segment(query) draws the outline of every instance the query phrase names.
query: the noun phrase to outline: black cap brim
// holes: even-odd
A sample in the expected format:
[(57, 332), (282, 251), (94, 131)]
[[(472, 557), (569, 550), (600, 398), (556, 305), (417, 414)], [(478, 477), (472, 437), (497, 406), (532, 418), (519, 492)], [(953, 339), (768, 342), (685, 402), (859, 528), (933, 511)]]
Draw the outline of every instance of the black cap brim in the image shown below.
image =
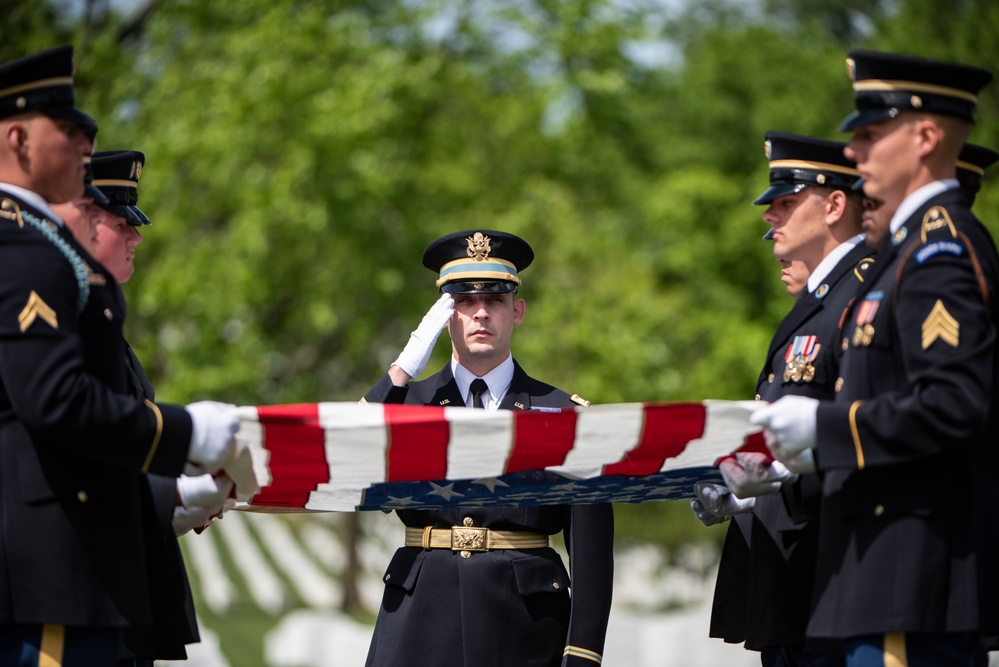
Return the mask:
[(137, 206), (131, 205), (124, 205), (109, 203), (94, 202), (111, 213), (124, 219), (129, 224), (133, 226), (139, 226), (151, 224), (150, 220)]
[(809, 185), (806, 183), (776, 183), (771, 185), (758, 197), (753, 202), (754, 205), (765, 205), (781, 197), (798, 193)]
[(838, 132), (849, 132), (861, 127), (886, 121), (898, 115), (898, 109), (892, 108), (874, 108), (876, 109), (858, 110), (853, 112), (843, 119), (838, 128)]
[(450, 294), (491, 294), (517, 292), (519, 286), (515, 283), (510, 281), (487, 281), (456, 281), (443, 284), (440, 288), (440, 292), (446, 292)]
[(851, 187), (851, 191), (863, 194), (864, 190), (865, 179), (858, 179)]
[(90, 183), (85, 184), (84, 197), (89, 197), (93, 200), (95, 204), (101, 205), (110, 203), (110, 201), (104, 193), (98, 188)]
[(69, 121), (82, 129), (89, 136), (92, 142), (96, 136), (98, 130), (98, 126), (96, 120), (88, 114), (75, 106), (68, 105), (60, 106), (47, 107), (38, 111), (51, 118)]

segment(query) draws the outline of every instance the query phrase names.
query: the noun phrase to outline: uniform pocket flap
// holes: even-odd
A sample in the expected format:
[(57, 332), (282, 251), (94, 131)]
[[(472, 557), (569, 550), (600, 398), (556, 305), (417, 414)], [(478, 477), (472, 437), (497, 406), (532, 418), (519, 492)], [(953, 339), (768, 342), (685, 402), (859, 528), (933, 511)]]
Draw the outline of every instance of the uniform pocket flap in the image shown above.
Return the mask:
[(553, 551), (554, 560), (541, 556), (531, 556), (513, 560), (512, 563), (517, 587), (520, 594), (525, 596), (540, 593), (566, 593), (569, 589), (569, 577), (561, 560)]

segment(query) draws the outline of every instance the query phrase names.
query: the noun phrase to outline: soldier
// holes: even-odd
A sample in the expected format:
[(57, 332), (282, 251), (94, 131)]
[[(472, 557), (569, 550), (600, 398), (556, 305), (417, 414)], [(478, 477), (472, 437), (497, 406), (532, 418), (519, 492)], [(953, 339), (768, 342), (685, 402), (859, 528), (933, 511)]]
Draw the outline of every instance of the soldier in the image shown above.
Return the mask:
[[(804, 292), (781, 323), (772, 340), (758, 382), (757, 400), (775, 400), (783, 394), (833, 398), (838, 369), (839, 318), (872, 264), (871, 251), (863, 242), (861, 231), (862, 194), (852, 189), (859, 176), (854, 164), (843, 155), (844, 143), (779, 132), (768, 132), (765, 139), (770, 171), (770, 187), (753, 203), (768, 206), (762, 218), (771, 224), (775, 255), (779, 260), (800, 262), (808, 276)], [(744, 641), (747, 649), (761, 651), (762, 665), (835, 665), (842, 661), (805, 649), (805, 629), (808, 618), (818, 535), (817, 513), (821, 487), (815, 474), (789, 475), (782, 465), (744, 455), (721, 463), (726, 485), (746, 512), (735, 517), (726, 537), (716, 585), (710, 634), (730, 642)]]
[[(386, 586), (367, 660), (367, 666), (462, 667), (466, 665), (536, 667), (600, 665), (611, 600), (613, 572), (613, 516), (610, 504), (516, 508), (475, 508), (433, 511), (397, 511), (406, 528), (406, 544), (396, 552), (383, 577)], [(365, 401), (515, 410), (570, 407), (583, 401), (528, 376), (511, 356), (511, 335), (524, 318), (526, 304), (517, 294), (521, 281), (519, 273), (533, 261), (533, 251), (522, 238), (499, 231), (471, 230), (447, 235), (428, 245), (422, 263), (440, 276), (437, 282), (441, 295), (388, 372), (365, 397)], [(453, 357), (441, 371), (423, 381), (409, 382), (423, 371), (442, 327), (449, 326)], [(487, 549), (461, 552), (451, 544), (453, 534), (472, 527), (486, 533)], [(558, 555), (549, 546), (549, 536), (564, 530), (572, 575), (572, 584)]]
[(958, 158), (976, 116), (977, 92), (993, 78), (984, 69), (901, 55), (854, 50), (848, 60), (858, 109), (844, 120), (840, 130), (854, 132), (845, 154), (856, 161), (866, 192), (894, 214), (874, 219), (866, 230), (868, 244), (880, 249), (878, 260), (845, 316), (838, 390), (834, 401), (788, 396), (754, 413), (752, 421), (766, 428), (774, 454), (790, 462), (809, 452), (823, 477), (819, 552), (813, 610), (807, 635), (845, 642), (847, 665), (969, 665), (984, 637), (996, 634), (996, 543), (999, 527), (989, 500), (999, 486), (996, 476), (999, 429), (996, 340), (999, 314), (992, 301), (999, 288), (999, 261), (992, 238), (972, 213), (955, 177)]
[[(147, 548), (155, 621), (151, 633), (131, 632), (126, 635), (126, 650), (132, 659), (123, 660), (122, 664), (151, 665), (154, 659), (186, 659), (185, 645), (200, 641), (191, 591), (174, 527), (180, 521), (187, 529), (204, 527), (213, 515), (221, 514), (223, 503), (233, 489), (233, 482), (224, 472), (214, 475), (182, 475), (178, 478), (152, 474), (144, 475), (144, 500), (148, 526), (158, 526), (159, 530), (147, 530)], [(97, 209), (92, 255), (122, 284), (132, 277), (135, 247), (142, 239), (138, 226), (150, 224), (150, 220), (138, 206), (138, 181), (145, 165), (145, 155), (139, 151), (118, 150), (95, 153), (92, 160), (93, 182), (103, 196), (95, 205)], [(154, 400), (155, 391), (127, 340), (125, 361), (131, 386), (130, 394), (141, 400)]]
[(0, 65), (0, 424), (0, 516), (0, 664), (107, 665), (118, 660), (124, 629), (149, 626), (153, 621), (147, 574), (139, 472), (153, 471), (176, 477), (187, 459), (217, 470), (235, 453), (232, 436), (238, 424), (234, 407), (205, 402), (183, 407), (136, 400), (128, 395), (121, 327), (125, 308), (115, 279), (75, 240), (49, 205), (81, 198), (96, 123), (74, 105), (72, 48), (65, 45)]

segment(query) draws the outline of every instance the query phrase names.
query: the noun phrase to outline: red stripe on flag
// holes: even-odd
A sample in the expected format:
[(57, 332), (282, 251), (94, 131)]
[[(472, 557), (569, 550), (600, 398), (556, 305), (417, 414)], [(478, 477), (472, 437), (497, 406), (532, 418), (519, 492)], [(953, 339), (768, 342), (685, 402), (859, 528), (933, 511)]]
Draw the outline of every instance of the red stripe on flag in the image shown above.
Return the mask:
[(509, 473), (527, 470), (540, 469), (564, 464), (567, 455), (574, 446), (577, 415), (575, 411), (548, 412), (534, 410), (514, 411), (514, 444), (505, 472)]
[(384, 404), (384, 413), (389, 436), (387, 452), (387, 482), (433, 480), (447, 478), (447, 455), (450, 438), (450, 429), (442, 407), (395, 404)]
[(764, 454), (768, 457), (769, 463), (773, 461), (772, 454), (766, 444), (763, 432), (759, 431), (748, 435), (744, 440), (742, 445), (733, 453), (719, 458), (715, 463), (716, 467), (722, 461), (731, 458), (735, 458), (735, 453), (740, 452), (755, 452)]
[(261, 406), (257, 408), (259, 419), (263, 429), (263, 445), (270, 452), (269, 461), (272, 483), (254, 496), (252, 504), (288, 507), (303, 507), (307, 501), (310, 493), (318, 484), (328, 482), (330, 474), (325, 454), (324, 432), (319, 423), (317, 403), (293, 405)]
[(679, 455), (690, 441), (703, 436), (706, 418), (706, 409), (701, 403), (676, 403), (672, 404), (644, 404), (645, 419), (640, 440), (637, 446), (628, 452), (620, 462), (605, 466), (604, 475), (615, 475), (638, 476), (654, 474), (660, 470), (665, 460)]

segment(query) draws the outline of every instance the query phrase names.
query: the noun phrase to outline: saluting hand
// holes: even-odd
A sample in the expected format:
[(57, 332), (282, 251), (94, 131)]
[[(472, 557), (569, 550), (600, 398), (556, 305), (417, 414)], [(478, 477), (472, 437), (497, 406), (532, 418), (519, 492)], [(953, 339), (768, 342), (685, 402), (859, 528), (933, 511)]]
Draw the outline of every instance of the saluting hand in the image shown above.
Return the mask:
[(398, 367), (411, 378), (416, 377), (425, 369), (437, 340), (441, 332), (453, 315), (454, 309), (454, 301), (450, 293), (444, 292), (423, 318), (419, 326), (412, 332), (408, 342), (393, 365)]

